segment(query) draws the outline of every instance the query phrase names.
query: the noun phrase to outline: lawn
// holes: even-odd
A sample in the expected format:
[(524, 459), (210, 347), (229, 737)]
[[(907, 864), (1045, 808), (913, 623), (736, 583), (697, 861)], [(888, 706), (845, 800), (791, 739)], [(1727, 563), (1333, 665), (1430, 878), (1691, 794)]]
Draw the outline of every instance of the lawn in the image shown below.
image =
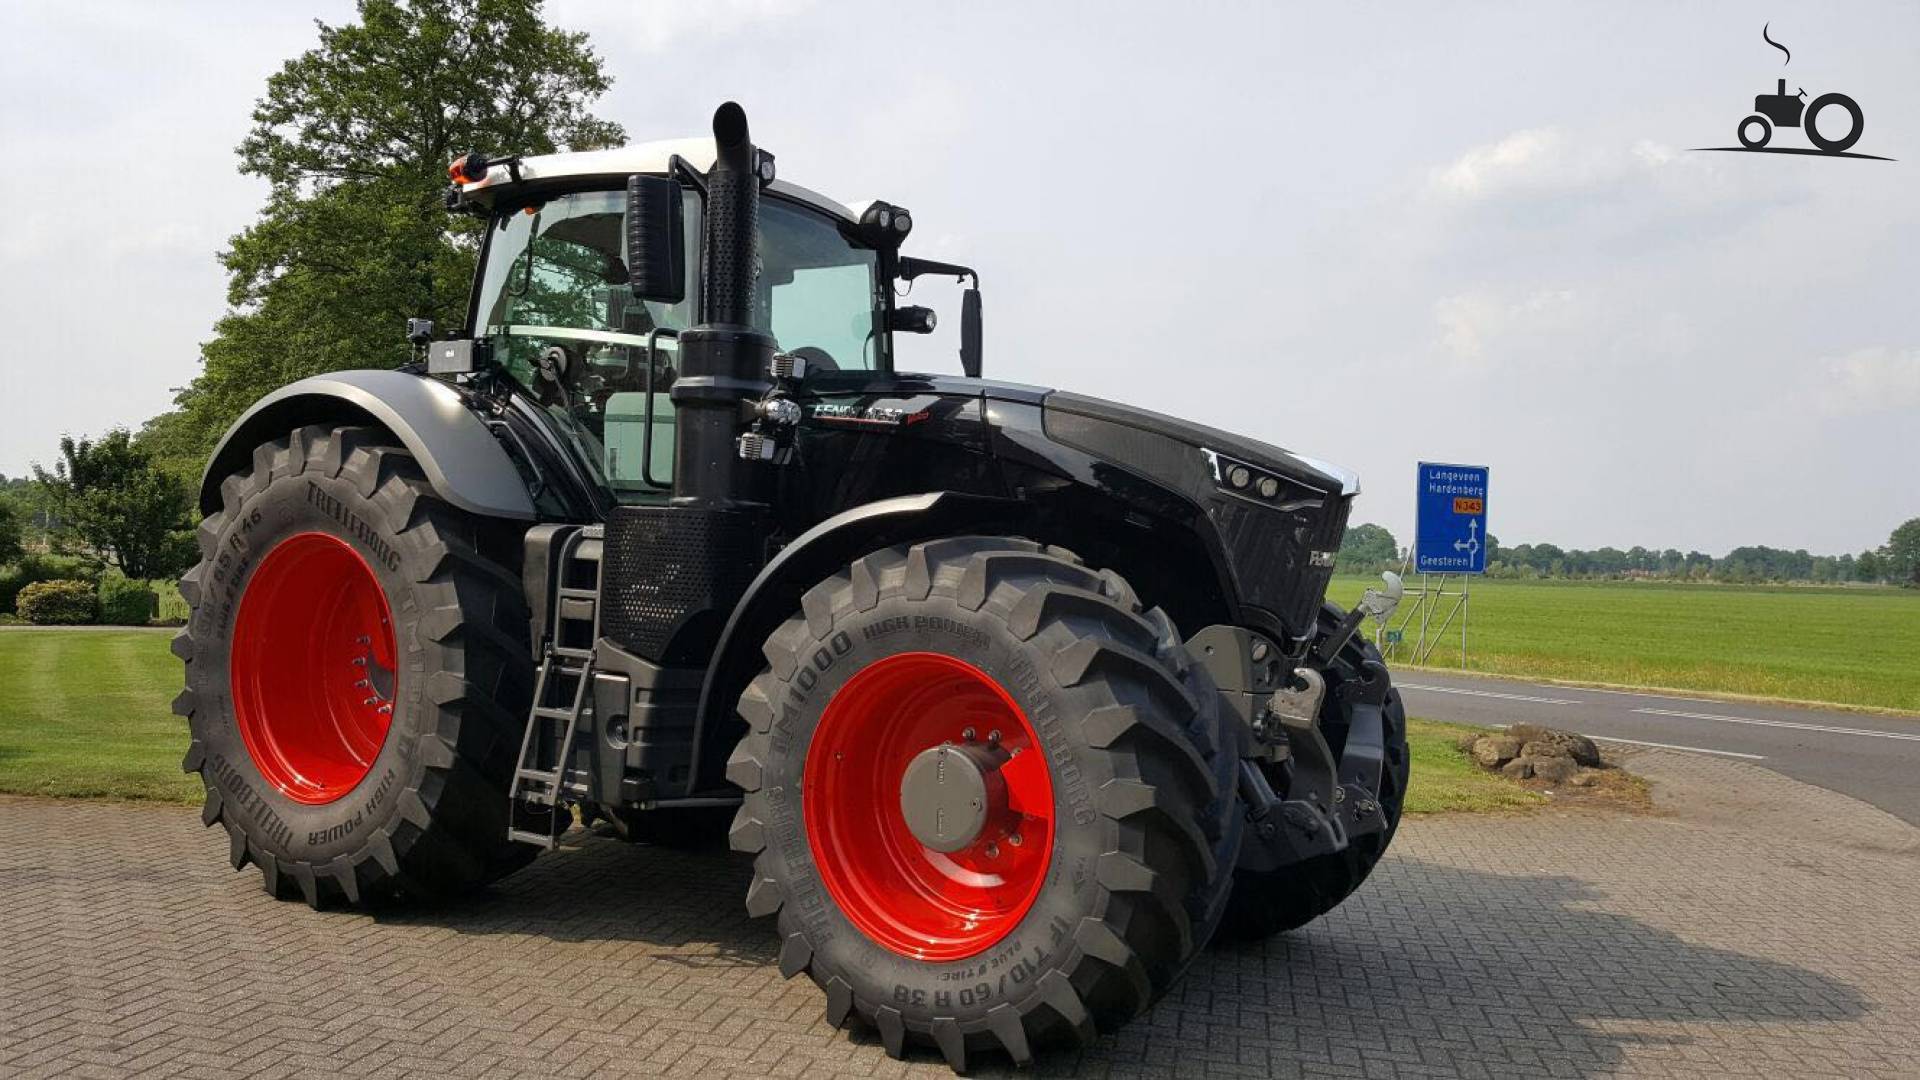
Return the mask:
[(170, 712), (170, 702), (181, 686), (181, 664), (169, 651), (170, 633), (144, 630), (0, 629), (0, 791), (38, 795), (112, 797), (198, 802), (201, 790), (199, 780), (180, 771), (187, 740), (184, 722)]
[[(0, 630), (0, 793), (152, 799), (198, 804), (202, 793), (198, 780), (179, 771), (187, 740), (185, 723), (170, 712), (170, 701), (180, 686), (181, 668), (168, 649), (170, 634), (150, 631)], [(1456, 746), (1460, 727), (1416, 720), (1409, 725), (1414, 769), (1406, 806), (1409, 812), (1497, 809), (1527, 805), (1538, 799), (1511, 782), (1473, 768)]]
[[(1644, 582), (1519, 582), (1488, 579), (1472, 582), (1468, 670), (1525, 677), (1700, 691), (1920, 712), (1920, 591), (1891, 588), (1837, 588), (1704, 585)], [(1330, 597), (1348, 605), (1376, 578), (1336, 577)], [(1446, 645), (1431, 652), (1429, 665), (1459, 668), (1458, 623)], [(1411, 646), (1417, 626), (1406, 635)]]

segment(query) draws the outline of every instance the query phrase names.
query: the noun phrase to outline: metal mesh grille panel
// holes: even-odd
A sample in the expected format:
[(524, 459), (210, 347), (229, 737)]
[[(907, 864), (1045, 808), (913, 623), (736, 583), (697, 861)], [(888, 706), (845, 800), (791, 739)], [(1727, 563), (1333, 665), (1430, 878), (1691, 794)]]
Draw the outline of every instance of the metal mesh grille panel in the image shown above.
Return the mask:
[(759, 568), (762, 547), (760, 518), (750, 513), (674, 507), (620, 507), (607, 520), (600, 611), (602, 633), (630, 651), (654, 661), (703, 659), (723, 621)]
[(1334, 568), (1312, 566), (1311, 552), (1338, 550), (1349, 507), (1346, 501), (1327, 500), (1332, 504), (1287, 513), (1218, 495), (1209, 507), (1233, 566), (1244, 600), (1273, 612), (1298, 636), (1312, 632)]

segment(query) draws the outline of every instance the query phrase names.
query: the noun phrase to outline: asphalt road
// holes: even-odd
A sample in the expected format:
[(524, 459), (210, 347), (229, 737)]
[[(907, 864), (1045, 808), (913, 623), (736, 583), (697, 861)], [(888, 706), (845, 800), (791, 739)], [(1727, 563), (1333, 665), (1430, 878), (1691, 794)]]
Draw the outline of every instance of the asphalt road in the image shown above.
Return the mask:
[(1527, 722), (1543, 724), (1625, 744), (1664, 747), (1753, 762), (1799, 780), (1858, 798), (1913, 824), (1920, 824), (1920, 719), (1646, 693), (1591, 689), (1410, 671), (1395, 674), (1411, 714), (1431, 719), (1490, 726)]

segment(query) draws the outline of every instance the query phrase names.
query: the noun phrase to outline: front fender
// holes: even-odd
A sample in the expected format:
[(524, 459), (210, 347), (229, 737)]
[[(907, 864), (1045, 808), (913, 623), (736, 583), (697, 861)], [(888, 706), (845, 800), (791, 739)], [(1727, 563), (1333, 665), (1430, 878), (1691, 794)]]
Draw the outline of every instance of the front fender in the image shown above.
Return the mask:
[(737, 693), (759, 668), (759, 646), (778, 623), (798, 610), (797, 594), (861, 556), (886, 546), (967, 533), (997, 533), (1021, 521), (1025, 504), (1011, 500), (947, 490), (888, 498), (854, 507), (821, 521), (789, 543), (763, 567), (734, 608), (721, 634), (701, 688), (694, 734), (694, 757), (688, 778), (688, 794), (694, 793), (700, 782), (703, 760), (713, 748), (708, 745), (734, 703), (727, 690)]
[(535, 507), (516, 466), (482, 420), (468, 408), (457, 391), (440, 381), (404, 372), (384, 370), (349, 370), (303, 379), (276, 390), (256, 402), (222, 437), (201, 480), (198, 503), (204, 515), (221, 508), (220, 482), (247, 466), (257, 445), (307, 423), (360, 422), (377, 425), (392, 433), (416, 458), (437, 495), (459, 509), (483, 516), (527, 520), (536, 519)]

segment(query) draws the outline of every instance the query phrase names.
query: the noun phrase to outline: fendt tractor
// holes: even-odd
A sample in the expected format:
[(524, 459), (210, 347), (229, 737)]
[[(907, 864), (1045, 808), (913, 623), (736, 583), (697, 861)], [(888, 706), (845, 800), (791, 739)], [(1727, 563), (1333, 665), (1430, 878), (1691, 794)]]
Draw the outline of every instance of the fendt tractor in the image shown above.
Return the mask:
[[(224, 435), (199, 490), (201, 563), (181, 583), (193, 615), (178, 639), (192, 742), (183, 766), (205, 781), (204, 822), (226, 829), (233, 867), (257, 866), (269, 894), (320, 906), (459, 896), (513, 872), (576, 826), (657, 844), (726, 844), (753, 857), (746, 910), (777, 919), (779, 971), (813, 978), (833, 1025), (865, 1024), (893, 1055), (937, 1049), (953, 1067), (1110, 1033), (1150, 1006), (1216, 933), (1249, 938), (1301, 926), (1352, 894), (1387, 848), (1399, 818), (1408, 765), (1402, 706), (1359, 620), (1323, 600), (1358, 483), (1339, 469), (1251, 439), (1088, 396), (982, 379), (980, 279), (971, 268), (903, 254), (913, 215), (884, 201), (849, 207), (782, 180), (731, 102), (706, 138), (537, 157), (468, 155), (452, 164), (448, 207), (486, 222), (466, 325), (442, 336), (415, 324), (416, 364), (311, 377), (265, 396)], [(960, 294), (959, 377), (897, 370), (895, 337), (932, 329), (935, 312), (899, 303), (900, 282), (948, 279)]]

